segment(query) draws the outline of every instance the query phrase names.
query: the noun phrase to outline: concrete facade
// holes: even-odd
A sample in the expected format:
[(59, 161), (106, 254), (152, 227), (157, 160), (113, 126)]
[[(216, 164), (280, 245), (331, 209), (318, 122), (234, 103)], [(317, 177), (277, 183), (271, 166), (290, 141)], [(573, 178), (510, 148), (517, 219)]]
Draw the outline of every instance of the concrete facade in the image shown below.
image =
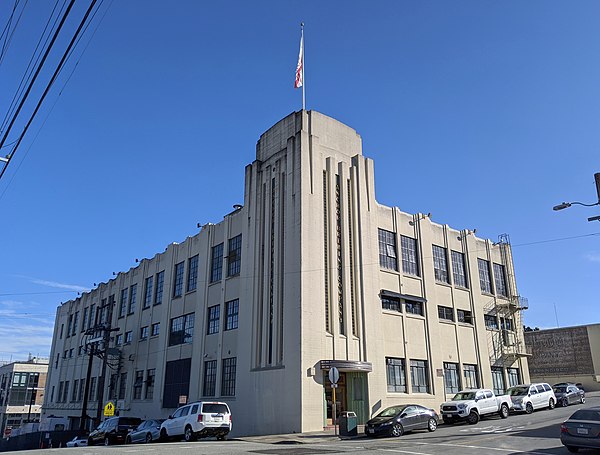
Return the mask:
[[(256, 160), (246, 167), (244, 206), (238, 206), (218, 224), (209, 224), (183, 242), (170, 244), (163, 252), (57, 308), (45, 414), (69, 416), (75, 426), (81, 413), (82, 397), (72, 389), (85, 378), (88, 361), (84, 346), (105, 347), (99, 328), (111, 327), (108, 362), (103, 404), (112, 396), (122, 416), (167, 417), (179, 402), (204, 399), (227, 401), (232, 409), (235, 435), (318, 431), (331, 422), (332, 391), (326, 375), (334, 365), (341, 373), (337, 395), (338, 409), (356, 411), (360, 424), (380, 408), (393, 404), (413, 402), (436, 408), (459, 387), (478, 385), (503, 390), (514, 383), (529, 381), (521, 321), (522, 299), (518, 296), (510, 247), (506, 237), (497, 243), (476, 237), (474, 231), (453, 229), (433, 222), (430, 215), (404, 213), (397, 207), (386, 207), (375, 201), (374, 162), (362, 155), (362, 140), (355, 130), (315, 111), (300, 111), (287, 116), (263, 134), (256, 145)], [(102, 363), (94, 358), (90, 385), (98, 386)], [(97, 390), (91, 390), (88, 415), (96, 415)], [(163, 272), (162, 301), (156, 304), (156, 288)], [(136, 305), (130, 309), (132, 294)]]
[(562, 382), (581, 383), (586, 391), (600, 391), (600, 324), (592, 324), (590, 325), (540, 330), (525, 332), (525, 342), (531, 354), (529, 365), (530, 373), (532, 381), (547, 382), (551, 384)]

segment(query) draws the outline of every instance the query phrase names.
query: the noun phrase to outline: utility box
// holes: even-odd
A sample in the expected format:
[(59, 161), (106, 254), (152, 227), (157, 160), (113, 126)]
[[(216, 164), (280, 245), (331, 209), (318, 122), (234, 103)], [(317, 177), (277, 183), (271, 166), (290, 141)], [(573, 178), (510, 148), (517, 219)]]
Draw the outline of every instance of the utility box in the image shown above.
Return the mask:
[(355, 412), (349, 411), (343, 411), (339, 419), (339, 430), (340, 436), (357, 436), (357, 417)]

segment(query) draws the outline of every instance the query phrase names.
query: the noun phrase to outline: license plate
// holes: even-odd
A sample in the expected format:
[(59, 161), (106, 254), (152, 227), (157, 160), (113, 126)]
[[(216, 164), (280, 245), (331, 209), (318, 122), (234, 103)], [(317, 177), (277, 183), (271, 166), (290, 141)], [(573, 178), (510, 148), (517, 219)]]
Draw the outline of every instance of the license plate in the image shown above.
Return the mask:
[(216, 421), (221, 421), (223, 420), (221, 416), (216, 416), (212, 419)]
[(589, 432), (587, 428), (577, 428), (577, 432), (578, 434), (587, 435), (589, 434)]

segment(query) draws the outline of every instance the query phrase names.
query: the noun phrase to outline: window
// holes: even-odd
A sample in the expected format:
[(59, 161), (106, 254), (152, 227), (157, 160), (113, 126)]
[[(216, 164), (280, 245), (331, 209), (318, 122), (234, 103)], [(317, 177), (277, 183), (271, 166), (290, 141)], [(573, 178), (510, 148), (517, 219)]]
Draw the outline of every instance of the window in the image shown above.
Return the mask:
[(191, 359), (189, 358), (166, 362), (163, 396), (162, 404), (163, 408), (175, 408), (179, 406), (179, 397), (182, 395), (189, 396), (189, 387), (191, 367)]
[(457, 310), (457, 316), (458, 322), (472, 325), (473, 324), (473, 320), (471, 311), (463, 310)]
[(485, 314), (484, 317), (485, 325), (487, 329), (492, 329), (496, 330), (499, 328), (497, 319), (495, 315), (487, 314)]
[(84, 352), (84, 346), (82, 345), (81, 344), (78, 348), (78, 356), (82, 355)]
[(169, 342), (169, 346), (191, 343), (193, 340), (193, 334), (195, 314), (193, 312), (179, 317), (171, 319)]
[(439, 319), (443, 320), (454, 321), (454, 313), (452, 308), (444, 306), (438, 306), (438, 313)]
[(69, 381), (65, 381), (64, 386), (62, 401), (63, 402), (67, 402), (69, 390)]
[(151, 327), (151, 336), (158, 336), (160, 332), (160, 323), (153, 323)]
[(489, 261), (478, 258), (479, 277), (480, 285), (482, 293), (492, 294), (490, 275)]
[(147, 339), (149, 330), (148, 326), (143, 326), (145, 327), (141, 327), (140, 332), (140, 337), (139, 341), (142, 341)]
[(186, 292), (190, 292), (191, 291), (196, 290), (197, 286), (198, 272), (198, 263), (199, 257), (196, 255), (188, 260), (188, 275), (187, 279)]
[(453, 278), (455, 286), (464, 288), (468, 288), (465, 270), (465, 258), (464, 254), (456, 251), (451, 251), (451, 257), (453, 274)]
[(64, 324), (61, 324), (60, 335), (59, 339), (60, 338), (61, 339), (63, 338), (64, 328)]
[(71, 348), (69, 351), (69, 358), (72, 358), (74, 353), (74, 348)]
[(379, 259), (381, 268), (397, 270), (396, 238), (394, 233), (382, 229), (378, 229), (379, 247)]
[(115, 346), (121, 346), (123, 343), (123, 334), (117, 334), (115, 340)]
[(73, 335), (75, 336), (77, 334), (78, 320), (79, 315), (79, 311), (75, 312), (73, 321), (72, 334)]
[(88, 314), (88, 310), (87, 306), (84, 310), (82, 318), (82, 327), (81, 331), (84, 332), (85, 332), (87, 327)]
[(217, 360), (204, 361), (204, 371), (203, 392), (203, 396), (211, 397), (215, 396), (216, 390), (216, 383), (217, 363)]
[(128, 344), (132, 342), (132, 331), (127, 331), (125, 334), (125, 344)]
[(436, 281), (445, 283), (449, 283), (449, 279), (447, 263), (446, 248), (435, 245), (433, 245), (432, 248), (433, 255), (434, 273)]
[(129, 301), (128, 314), (133, 314), (135, 311), (137, 299), (137, 284), (135, 284), (131, 286), (130, 291), (130, 297)]
[(64, 385), (63, 381), (60, 381), (59, 384), (58, 394), (57, 398), (57, 402), (61, 402), (62, 401), (62, 397)]
[(507, 331), (514, 331), (514, 327), (513, 320), (509, 318), (507, 318), (501, 317), (500, 320), (501, 325), (501, 329)]
[(386, 358), (387, 382), (387, 388), (388, 392), (395, 392), (406, 393), (406, 381), (405, 360), (398, 358)]
[(401, 301), (399, 298), (394, 297), (390, 296), (382, 295), (381, 298), (382, 308), (385, 309), (400, 312), (402, 312)]
[(424, 316), (424, 312), (423, 303), (417, 301), (405, 300), (405, 307), (406, 313), (414, 314), (422, 316)]
[(156, 275), (156, 285), (154, 301), (154, 305), (158, 305), (162, 303), (163, 294), (164, 280), (164, 271), (162, 271)]
[(175, 265), (174, 278), (173, 297), (179, 297), (182, 295), (183, 289), (184, 265), (184, 262), (181, 262)]
[(79, 380), (74, 380), (73, 385), (72, 393), (71, 398), (71, 402), (76, 402), (78, 397), (79, 389), (78, 391)]
[(154, 386), (155, 378), (155, 369), (149, 369), (148, 371), (147, 369), (146, 384), (146, 388), (144, 398), (147, 399), (152, 399), (153, 397)]
[(459, 392), (461, 388), (460, 382), (459, 367), (457, 363), (452, 363), (444, 362), (444, 374), (445, 392), (450, 394)]
[(143, 379), (144, 375), (144, 371), (142, 370), (137, 370), (135, 374), (135, 380), (133, 388), (134, 392), (133, 393), (133, 399), (136, 400), (140, 400), (142, 397)]
[(520, 383), (520, 379), (519, 370), (518, 368), (507, 368), (508, 384), (509, 388), (517, 385)]
[(493, 390), (496, 395), (503, 395), (505, 392), (505, 387), (503, 369), (502, 367), (492, 367), (491, 370), (492, 376)]
[(239, 298), (231, 301), (225, 302), (226, 321), (225, 322), (225, 330), (230, 330), (238, 328)]
[(211, 266), (210, 281), (211, 283), (217, 281), (221, 280), (222, 276), (223, 248), (223, 243), (219, 244), (219, 245), (212, 247), (211, 260)]
[(120, 300), (119, 307), (118, 317), (121, 318), (125, 316), (127, 305), (128, 288), (126, 288), (121, 290)]
[(235, 396), (236, 367), (236, 358), (236, 357), (223, 359), (222, 377), (221, 386), (221, 396)]
[(120, 374), (119, 391), (118, 395), (118, 399), (125, 399), (126, 392), (127, 376), (127, 372), (125, 372)]
[(211, 334), (218, 333), (219, 329), (220, 311), (220, 305), (216, 305), (208, 308), (208, 319), (207, 334)]
[(143, 309), (149, 308), (151, 305), (153, 290), (153, 276), (146, 278), (145, 283), (145, 292), (144, 296)]
[(90, 384), (89, 391), (88, 400), (92, 401), (96, 399), (96, 385), (97, 379), (96, 377), (92, 377), (90, 380)]
[(417, 261), (417, 243), (416, 239), (411, 237), (401, 236), (402, 265), (403, 272), (408, 275), (419, 276), (419, 269)]
[(479, 386), (477, 370), (477, 366), (475, 365), (464, 364), (463, 367), (464, 378), (464, 382), (465, 388), (477, 389)]
[(508, 297), (505, 269), (504, 265), (494, 263), (493, 266), (496, 291), (497, 295), (505, 297)]
[(227, 277), (235, 276), (240, 274), (241, 262), (241, 256), (242, 238), (241, 234), (229, 240), (228, 250), (227, 267)]
[(429, 388), (428, 373), (427, 362), (422, 360), (411, 360), (411, 368), (410, 366), (411, 373), (412, 393), (429, 393)]
[(88, 328), (90, 328), (96, 323), (95, 319), (96, 317), (95, 304), (90, 305), (90, 309), (88, 317)]

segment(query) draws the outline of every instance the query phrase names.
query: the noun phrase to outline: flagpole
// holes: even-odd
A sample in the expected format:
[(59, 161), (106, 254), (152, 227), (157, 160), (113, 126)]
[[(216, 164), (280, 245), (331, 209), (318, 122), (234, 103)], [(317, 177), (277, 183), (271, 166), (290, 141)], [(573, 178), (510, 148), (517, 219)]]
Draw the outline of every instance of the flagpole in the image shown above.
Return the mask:
[(305, 110), (305, 77), (304, 70), (305, 72), (304, 63), (304, 55), (305, 51), (304, 46), (304, 24), (305, 23), (301, 22), (301, 38), (303, 51), (302, 52), (302, 69), (301, 67), (302, 75), (302, 109)]

